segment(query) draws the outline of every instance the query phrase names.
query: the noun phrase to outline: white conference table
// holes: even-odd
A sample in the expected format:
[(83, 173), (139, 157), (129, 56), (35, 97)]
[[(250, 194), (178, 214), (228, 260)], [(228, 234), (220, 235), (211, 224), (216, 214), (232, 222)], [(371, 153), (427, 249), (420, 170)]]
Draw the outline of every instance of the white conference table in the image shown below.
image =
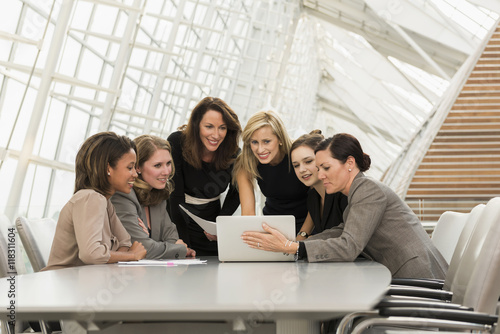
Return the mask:
[[(351, 312), (371, 309), (382, 297), (391, 279), (390, 271), (381, 264), (369, 261), (359, 261), (347, 263), (270, 262), (248, 263), (220, 263), (216, 257), (208, 259), (203, 265), (148, 266), (94, 265), (16, 276), (16, 319), (35, 320), (77, 320), (88, 325), (107, 322), (159, 322), (163, 324), (171, 322), (189, 322), (201, 324), (217, 321), (226, 322), (233, 330), (244, 329), (256, 332), (260, 329), (265, 332), (265, 323), (272, 323), (272, 331), (284, 333), (299, 332), (319, 332), (320, 321), (336, 318)], [(5, 320), (8, 314), (7, 306), (10, 301), (7, 295), (10, 284), (4, 277), (0, 282), (0, 318)]]

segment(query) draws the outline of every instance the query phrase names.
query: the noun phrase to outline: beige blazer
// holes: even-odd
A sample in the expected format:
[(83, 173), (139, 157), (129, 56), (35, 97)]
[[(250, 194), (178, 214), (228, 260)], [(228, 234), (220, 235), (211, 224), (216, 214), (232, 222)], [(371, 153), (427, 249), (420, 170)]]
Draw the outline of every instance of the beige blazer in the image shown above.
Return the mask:
[(354, 261), (360, 254), (384, 265), (390, 270), (393, 277), (420, 278), (444, 278), (448, 266), (446, 261), (433, 244), (413, 211), (387, 186), (380, 182), (365, 176), (360, 172), (353, 181), (348, 197), (348, 205), (343, 213), (344, 222), (338, 226), (313, 236), (304, 241), (307, 254), (308, 261), (312, 262), (327, 261)]
[(131, 238), (116, 215), (114, 208), (110, 201), (101, 194), (91, 189), (83, 189), (74, 194), (61, 211), (58, 220), (54, 238), (47, 266), (43, 270), (61, 269), (67, 267), (80, 266), (88, 264), (106, 264), (110, 257), (110, 251), (115, 251), (122, 247), (131, 247)]

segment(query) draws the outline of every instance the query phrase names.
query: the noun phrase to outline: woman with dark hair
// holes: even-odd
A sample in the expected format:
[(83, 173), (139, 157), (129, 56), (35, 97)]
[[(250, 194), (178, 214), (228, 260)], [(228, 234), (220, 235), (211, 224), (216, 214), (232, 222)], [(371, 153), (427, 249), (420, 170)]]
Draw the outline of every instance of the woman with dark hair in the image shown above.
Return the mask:
[(316, 234), (340, 224), (343, 220), (343, 213), (347, 205), (347, 197), (339, 191), (332, 194), (326, 193), (322, 181), (318, 177), (318, 169), (315, 163), (315, 155), (314, 151), (317, 146), (324, 138), (320, 130), (315, 130), (310, 133), (303, 135), (294, 141), (291, 147), (291, 162), (297, 177), (302, 183), (310, 188), (308, 192), (307, 203), (308, 214), (300, 230), (297, 235), (296, 240), (306, 240), (312, 233)]
[[(171, 134), (168, 139), (172, 146), (172, 155), (176, 172), (173, 179), (175, 189), (169, 199), (169, 210), (172, 221), (176, 224), (179, 235), (197, 254), (202, 256), (217, 255), (217, 249), (216, 236), (207, 233), (180, 209), (179, 205), (183, 206), (194, 214), (206, 220), (214, 221), (218, 215), (232, 215), (239, 206), (239, 197), (237, 189), (232, 185), (232, 174), (233, 164), (239, 151), (238, 143), (241, 132), (241, 127), (236, 113), (222, 100), (218, 98), (206, 97), (193, 109), (188, 124), (181, 127), (178, 131)], [(221, 209), (220, 195), (230, 186)]]
[(134, 140), (137, 147), (137, 160), (136, 169), (139, 176), (135, 179), (133, 189), (128, 193), (118, 191), (111, 197), (111, 201), (115, 207), (117, 215), (133, 240), (141, 242), (147, 250), (146, 259), (167, 259), (193, 257), (197, 254), (191, 249), (179, 238), (176, 227), (171, 221), (166, 208), (166, 202), (173, 189), (172, 178), (174, 174), (174, 169), (171, 156), (171, 147), (167, 140), (152, 135), (141, 135)]
[(338, 134), (321, 142), (316, 149), (316, 164), (319, 169), (319, 177), (323, 182), (327, 193), (331, 194), (339, 191), (348, 197), (348, 205), (344, 212), (344, 222), (338, 226), (313, 236), (304, 241), (295, 242), (287, 240), (280, 232), (265, 225), (264, 229), (269, 233), (245, 232), (242, 238), (250, 247), (272, 251), (296, 254), (298, 258), (307, 258), (309, 262), (332, 261), (353, 261), (360, 255), (383, 264), (389, 269), (393, 277), (412, 278), (444, 278), (448, 266), (446, 261), (433, 244), (413, 211), (387, 186), (380, 182), (365, 176), (363, 172), (369, 169), (371, 162), (370, 157), (364, 153), (357, 139), (349, 134)]
[(125, 229), (116, 215), (114, 207), (110, 201), (111, 196), (117, 191), (129, 194), (137, 175), (135, 170), (136, 156), (136, 146), (128, 137), (119, 136), (112, 132), (102, 132), (92, 136), (85, 141), (76, 155), (75, 169), (76, 177), (74, 195), (63, 208), (60, 213), (47, 267), (42, 270), (48, 270), (92, 264), (115, 263), (119, 261), (129, 261), (140, 260), (146, 256), (146, 251), (142, 244), (138, 242), (131, 243), (130, 236)]

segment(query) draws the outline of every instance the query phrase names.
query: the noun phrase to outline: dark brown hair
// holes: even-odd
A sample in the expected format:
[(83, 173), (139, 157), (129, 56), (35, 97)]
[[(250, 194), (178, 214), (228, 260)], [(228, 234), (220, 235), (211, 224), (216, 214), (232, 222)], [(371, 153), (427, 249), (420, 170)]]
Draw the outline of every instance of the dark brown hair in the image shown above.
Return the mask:
[(296, 139), (293, 143), (290, 150), (290, 154), (292, 152), (299, 147), (303, 146), (307, 146), (313, 150), (315, 150), (316, 146), (324, 139), (324, 137), (321, 133), (321, 130), (314, 130), (309, 133), (310, 134), (305, 134)]
[(105, 196), (111, 195), (111, 185), (108, 179), (107, 173), (108, 163), (111, 168), (115, 168), (117, 163), (124, 155), (132, 150), (136, 151), (136, 147), (133, 141), (129, 138), (125, 136), (120, 136), (113, 132), (102, 132), (89, 137), (82, 145), (77, 154), (75, 162), (75, 193), (82, 189), (92, 189), (100, 193)]
[(182, 131), (183, 139), (183, 157), (189, 164), (198, 169), (202, 168), (202, 160), (203, 144), (200, 137), (200, 123), (205, 113), (209, 110), (220, 112), (227, 127), (227, 133), (224, 139), (216, 151), (212, 162), (216, 170), (220, 170), (227, 169), (233, 162), (238, 149), (238, 144), (241, 133), (241, 126), (237, 115), (224, 101), (218, 98), (206, 97), (200, 101), (196, 107), (192, 111), (188, 124), (178, 128)]
[(344, 133), (339, 133), (330, 138), (328, 138), (319, 143), (315, 150), (315, 153), (329, 149), (331, 156), (344, 164), (347, 160), (349, 156), (353, 157), (360, 171), (363, 172), (369, 169), (371, 164), (371, 160), (368, 154), (364, 153), (358, 140), (352, 135)]
[[(139, 174), (134, 183), (134, 190), (141, 205), (146, 206), (153, 206), (159, 204), (164, 200), (168, 199), (169, 195), (173, 192), (174, 186), (172, 181), (175, 171), (174, 165), (172, 162), (172, 171), (168, 178), (166, 186), (164, 189), (156, 189), (151, 187), (148, 183), (143, 180), (142, 174)], [(158, 150), (167, 150), (171, 155), (171, 147), (168, 141), (159, 137), (150, 135), (142, 135), (134, 139), (137, 146), (137, 159), (136, 168), (141, 168), (151, 157)]]

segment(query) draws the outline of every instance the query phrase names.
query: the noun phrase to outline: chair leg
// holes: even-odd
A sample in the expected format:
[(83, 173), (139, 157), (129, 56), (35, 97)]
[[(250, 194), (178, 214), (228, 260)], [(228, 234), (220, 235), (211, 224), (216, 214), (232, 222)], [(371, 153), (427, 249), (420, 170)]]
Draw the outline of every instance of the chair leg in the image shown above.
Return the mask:
[(379, 318), (375, 317), (364, 319), (357, 324), (352, 330), (351, 334), (361, 334), (368, 329), (377, 326), (386, 326), (394, 328), (403, 328), (407, 329), (411, 328), (430, 329), (434, 331), (437, 329), (450, 329), (454, 331), (481, 332), (492, 332), (492, 326), (483, 324), (471, 323), (456, 321), (436, 319), (417, 318), (407, 317), (383, 317)]
[(0, 320), (0, 329), (2, 333), (13, 334), (15, 333), (14, 326), (10, 325), (7, 321)]
[(376, 315), (378, 315), (378, 311), (370, 311), (366, 312), (356, 312), (348, 314), (347, 315), (343, 317), (338, 326), (336, 332), (336, 334), (349, 334), (351, 331), (353, 327), (353, 323), (356, 319), (364, 317), (368, 317)]
[(51, 334), (52, 332), (47, 325), (47, 323), (45, 321), (41, 320), (39, 322), (41, 330), (41, 333), (44, 334)]

